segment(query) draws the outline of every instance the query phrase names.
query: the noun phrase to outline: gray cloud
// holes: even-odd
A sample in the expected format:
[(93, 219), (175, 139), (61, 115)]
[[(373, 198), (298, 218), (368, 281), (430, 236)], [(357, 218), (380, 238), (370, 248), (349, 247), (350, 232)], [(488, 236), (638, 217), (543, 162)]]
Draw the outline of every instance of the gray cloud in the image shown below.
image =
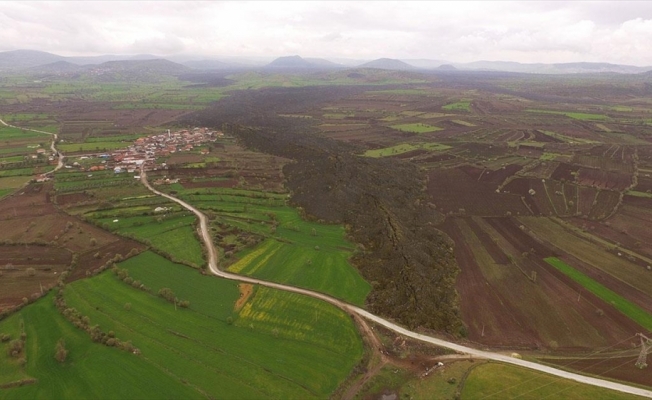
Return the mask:
[(371, 58), (383, 57), (444, 59), (463, 62), (483, 59), (531, 62), (601, 61), (652, 66), (652, 2), (530, 2), (439, 2), (101, 2), (5, 2), (0, 6), (0, 50), (31, 48), (67, 55), (89, 55), (107, 53), (195, 54), (204, 57), (236, 55), (274, 57), (291, 53), (305, 56)]

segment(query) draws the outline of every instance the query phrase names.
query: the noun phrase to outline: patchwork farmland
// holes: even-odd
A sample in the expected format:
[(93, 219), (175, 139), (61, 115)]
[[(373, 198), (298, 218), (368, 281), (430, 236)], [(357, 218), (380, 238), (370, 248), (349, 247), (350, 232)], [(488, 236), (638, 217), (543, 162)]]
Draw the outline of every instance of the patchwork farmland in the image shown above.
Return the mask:
[[(545, 377), (499, 364), (470, 361), (360, 321), (321, 301), (260, 286), (231, 282), (206, 275), (207, 252), (197, 232), (198, 218), (176, 203), (148, 191), (138, 179), (138, 167), (121, 169), (120, 155), (136, 153), (153, 136), (208, 127), (221, 135), (193, 146), (147, 155), (148, 178), (155, 187), (196, 207), (207, 215), (209, 232), (225, 271), (320, 292), (373, 311), (415, 330), (474, 346), (649, 387), (652, 382), (634, 366), (641, 345), (635, 333), (650, 333), (652, 238), (647, 227), (652, 221), (652, 142), (649, 135), (649, 99), (643, 97), (640, 81), (619, 81), (623, 96), (563, 76), (543, 84), (534, 78), (439, 75), (362, 70), (306, 75), (236, 73), (220, 86), (198, 86), (176, 78), (160, 83), (97, 83), (91, 90), (79, 81), (1, 84), (0, 116), (21, 128), (0, 128), (0, 331), (8, 339), (0, 344), (0, 398), (149, 397), (354, 398), (455, 396), (530, 395), (519, 385), (530, 380), (552, 385)], [(65, 154), (64, 167), (49, 175), (58, 158), (49, 148), (51, 137), (28, 128), (58, 133), (57, 148)], [(599, 397), (605, 392), (571, 384), (559, 387), (575, 398)], [(557, 95), (571, 86), (584, 95)], [(153, 385), (148, 393), (138, 383), (145, 379)], [(55, 359), (63, 345), (67, 352), (62, 362)], [(107, 373), (122, 385), (106, 384)], [(615, 359), (619, 368), (602, 368)], [(535, 395), (553, 395), (544, 388)]]

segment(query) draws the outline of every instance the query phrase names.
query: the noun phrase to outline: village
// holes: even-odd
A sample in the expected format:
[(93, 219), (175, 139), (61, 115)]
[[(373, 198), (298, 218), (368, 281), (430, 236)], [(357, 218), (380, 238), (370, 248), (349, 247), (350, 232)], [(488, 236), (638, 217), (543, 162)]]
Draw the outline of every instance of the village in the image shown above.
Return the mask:
[[(196, 127), (191, 129), (184, 129), (172, 132), (168, 128), (167, 132), (139, 138), (132, 144), (122, 149), (118, 149), (111, 152), (97, 153), (85, 153), (76, 157), (76, 161), (65, 165), (65, 169), (74, 169), (91, 173), (98, 171), (113, 170), (115, 174), (126, 173), (137, 173), (141, 166), (148, 170), (154, 170), (167, 167), (165, 162), (159, 162), (175, 153), (196, 151), (198, 147), (224, 136), (222, 132), (203, 127)], [(44, 174), (37, 177), (38, 182), (49, 180), (49, 176)], [(207, 154), (209, 150), (202, 147), (201, 154)], [(43, 153), (45, 149), (38, 149), (37, 152)], [(54, 160), (54, 156), (50, 155), (50, 161)]]
[[(165, 163), (156, 164), (157, 159), (168, 157), (172, 154), (179, 152), (192, 151), (197, 147), (209, 142), (215, 141), (219, 137), (223, 137), (223, 133), (218, 131), (214, 131), (204, 127), (197, 127), (190, 130), (186, 129), (174, 132), (170, 132), (149, 136), (137, 139), (134, 144), (124, 149), (113, 151), (110, 155), (101, 153), (100, 157), (107, 158), (113, 162), (107, 162), (108, 168), (112, 167), (115, 173), (120, 173), (124, 172), (131, 173), (135, 172), (142, 165), (147, 169), (155, 169), (159, 167), (165, 167)], [(208, 149), (201, 149), (202, 154), (208, 154)]]

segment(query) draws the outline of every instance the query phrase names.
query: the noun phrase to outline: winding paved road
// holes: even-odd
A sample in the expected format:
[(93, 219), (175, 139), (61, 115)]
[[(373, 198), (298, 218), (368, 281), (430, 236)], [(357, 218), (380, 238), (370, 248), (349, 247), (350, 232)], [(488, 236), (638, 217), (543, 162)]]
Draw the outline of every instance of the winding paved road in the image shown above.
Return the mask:
[(652, 398), (652, 391), (614, 382), (573, 373), (537, 363), (515, 358), (501, 354), (476, 349), (411, 331), (350, 304), (327, 295), (309, 290), (225, 272), (219, 269), (217, 265), (217, 253), (208, 229), (207, 217), (196, 208), (184, 201), (155, 189), (148, 183), (145, 169), (141, 165), (141, 181), (149, 190), (158, 195), (165, 197), (191, 211), (197, 216), (200, 222), (200, 232), (209, 254), (208, 266), (213, 274), (226, 279), (255, 284), (286, 291), (302, 294), (328, 302), (351, 314), (356, 314), (393, 331), (401, 335), (480, 358), (507, 363), (550, 374), (562, 378), (599, 387), (615, 390), (620, 392)]

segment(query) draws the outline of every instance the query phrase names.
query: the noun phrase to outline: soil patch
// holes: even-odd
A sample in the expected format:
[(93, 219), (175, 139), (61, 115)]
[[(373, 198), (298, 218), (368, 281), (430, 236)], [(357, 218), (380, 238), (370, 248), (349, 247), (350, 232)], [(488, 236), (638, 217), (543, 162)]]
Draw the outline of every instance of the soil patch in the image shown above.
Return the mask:
[(251, 296), (253, 292), (253, 284), (241, 283), (238, 286), (240, 295), (234, 306), (234, 311), (238, 312), (246, 303)]

